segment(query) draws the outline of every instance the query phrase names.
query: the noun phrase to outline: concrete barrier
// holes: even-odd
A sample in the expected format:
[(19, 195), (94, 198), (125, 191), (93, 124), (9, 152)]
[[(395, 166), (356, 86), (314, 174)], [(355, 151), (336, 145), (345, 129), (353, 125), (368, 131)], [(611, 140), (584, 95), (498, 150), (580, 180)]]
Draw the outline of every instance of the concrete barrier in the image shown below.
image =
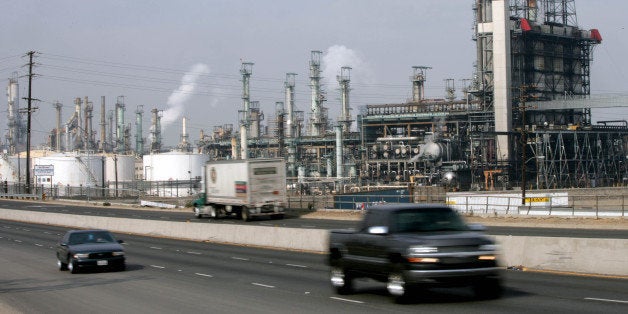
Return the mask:
[[(200, 241), (257, 246), (322, 253), (328, 250), (328, 230), (237, 225), (173, 222), (63, 214), (4, 209), (0, 209), (0, 219), (81, 228), (100, 228), (119, 233), (125, 233)], [(497, 241), (502, 245), (504, 266), (522, 266), (535, 269), (609, 275), (628, 276), (628, 239), (573, 238), (549, 237), (496, 236)]]

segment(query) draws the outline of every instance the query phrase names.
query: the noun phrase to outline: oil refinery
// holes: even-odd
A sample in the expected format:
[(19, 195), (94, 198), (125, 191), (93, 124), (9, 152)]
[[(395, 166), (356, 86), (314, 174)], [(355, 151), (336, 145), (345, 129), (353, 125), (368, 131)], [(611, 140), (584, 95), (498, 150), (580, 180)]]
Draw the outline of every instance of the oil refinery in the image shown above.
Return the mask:
[[(308, 111), (295, 110), (295, 73), (286, 73), (283, 93), (285, 97), (276, 102), (274, 112), (265, 114), (251, 96), (250, 83), (255, 80), (253, 62), (241, 62), (242, 103), (236, 124), (209, 126), (195, 139), (188, 133), (184, 119), (179, 143), (172, 151), (164, 148), (161, 128), (162, 108), (151, 108), (151, 123), (146, 136), (142, 122), (144, 107), (139, 105), (135, 111), (135, 134), (133, 143), (131, 125), (126, 120), (125, 97), (117, 97), (112, 110), (107, 110), (107, 99), (100, 97), (99, 128), (93, 126), (94, 102), (88, 96), (76, 97), (69, 119), (63, 120), (63, 104), (56, 103), (56, 128), (49, 133), (48, 151), (33, 151), (32, 165), (54, 165), (54, 177), (37, 179), (32, 182), (57, 186), (110, 187), (115, 183), (137, 188), (137, 181), (177, 182), (169, 188), (142, 188), (146, 193), (164, 196), (178, 196), (182, 183), (190, 187), (188, 193), (194, 193), (200, 181), (202, 164), (208, 160), (283, 157), (287, 162), (287, 174), (292, 182), (317, 184), (339, 193), (358, 190), (364, 186), (438, 185), (450, 191), (575, 188), (625, 186), (628, 182), (628, 120), (592, 121), (591, 109), (613, 107), (626, 100), (591, 97), (591, 70), (594, 48), (602, 43), (602, 36), (597, 29), (583, 29), (577, 26), (574, 0), (477, 0), (473, 2), (474, 23), (473, 40), (476, 47), (473, 78), (462, 80), (461, 97), (457, 97), (454, 79), (446, 80), (445, 98), (439, 99), (425, 98), (431, 65), (408, 65), (409, 83), (411, 98), (403, 103), (357, 104), (358, 112), (351, 112), (351, 67), (341, 67), (336, 78), (340, 92), (340, 115), (330, 118), (321, 79), (322, 51), (312, 50), (309, 59), (309, 86), (311, 93)], [(18, 80), (17, 76), (8, 79), (8, 125), (0, 167), (0, 181), (25, 182), (26, 122), (20, 107)]]

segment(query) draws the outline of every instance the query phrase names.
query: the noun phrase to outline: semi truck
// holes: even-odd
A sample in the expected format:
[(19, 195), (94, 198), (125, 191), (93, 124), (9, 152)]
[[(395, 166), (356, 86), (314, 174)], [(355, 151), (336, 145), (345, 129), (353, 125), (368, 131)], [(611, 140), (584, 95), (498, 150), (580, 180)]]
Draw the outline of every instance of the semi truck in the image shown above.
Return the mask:
[(194, 213), (197, 218), (207, 217), (218, 218), (232, 216), (248, 221), (256, 217), (269, 217), (273, 219), (282, 219), (287, 202), (286, 193), (286, 168), (285, 161), (280, 158), (266, 158), (262, 159), (227, 160), (209, 161), (204, 165), (203, 178), (203, 191), (194, 202)]

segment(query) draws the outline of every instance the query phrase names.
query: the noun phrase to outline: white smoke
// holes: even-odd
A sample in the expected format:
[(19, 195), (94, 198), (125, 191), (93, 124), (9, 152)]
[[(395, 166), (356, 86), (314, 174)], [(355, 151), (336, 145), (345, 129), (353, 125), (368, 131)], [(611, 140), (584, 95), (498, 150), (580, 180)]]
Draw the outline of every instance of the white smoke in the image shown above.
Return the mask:
[(323, 54), (322, 61), (322, 72), (324, 84), (332, 88), (338, 88), (337, 76), (340, 75), (341, 68), (345, 66), (351, 67), (351, 78), (352, 82), (363, 83), (372, 83), (374, 76), (371, 67), (364, 59), (360, 53), (343, 45), (333, 45), (326, 50)]
[(184, 111), (184, 106), (196, 89), (198, 78), (202, 75), (208, 74), (210, 71), (209, 66), (199, 63), (192, 66), (190, 70), (182, 77), (180, 86), (172, 92), (167, 101), (168, 108), (163, 111), (163, 115), (161, 119), (161, 124), (162, 130), (167, 128), (171, 124), (179, 119), (182, 115)]

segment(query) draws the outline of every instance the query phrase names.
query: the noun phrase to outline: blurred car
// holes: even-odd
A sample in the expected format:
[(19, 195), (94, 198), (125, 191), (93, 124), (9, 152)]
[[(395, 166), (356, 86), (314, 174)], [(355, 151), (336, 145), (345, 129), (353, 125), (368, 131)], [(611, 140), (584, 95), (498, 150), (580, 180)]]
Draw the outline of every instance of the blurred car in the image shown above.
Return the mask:
[(121, 271), (125, 270), (126, 266), (125, 261), (125, 253), (121, 244), (125, 241), (115, 239), (113, 235), (107, 230), (70, 230), (62, 238), (57, 247), (56, 253), (57, 257), (57, 265), (60, 270), (68, 270), (72, 273), (76, 273), (80, 270), (89, 268), (94, 269), (111, 269)]

